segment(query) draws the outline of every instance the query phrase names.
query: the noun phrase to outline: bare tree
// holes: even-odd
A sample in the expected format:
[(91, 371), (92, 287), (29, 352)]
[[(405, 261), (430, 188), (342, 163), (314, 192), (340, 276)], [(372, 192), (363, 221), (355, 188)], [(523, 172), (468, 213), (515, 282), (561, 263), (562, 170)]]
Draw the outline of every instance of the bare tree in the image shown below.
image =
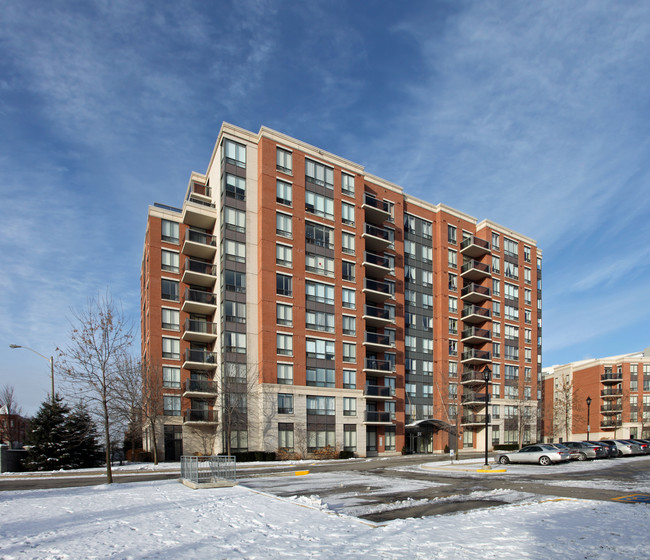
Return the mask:
[(21, 440), (21, 434), (20, 425), (23, 419), (19, 418), (22, 414), (22, 408), (17, 403), (15, 399), (13, 386), (7, 384), (0, 387), (0, 415), (5, 416), (0, 419), (0, 442), (6, 441), (11, 445), (13, 442)]
[(73, 313), (74, 319), (71, 323), (70, 342), (65, 348), (59, 350), (59, 368), (65, 379), (73, 385), (75, 393), (83, 396), (85, 403), (96, 410), (103, 423), (107, 483), (113, 483), (111, 464), (111, 424), (114, 415), (113, 404), (117, 395), (116, 388), (119, 382), (119, 369), (122, 364), (123, 357), (128, 351), (133, 337), (121, 311), (115, 304), (109, 294), (100, 297), (88, 299), (86, 307), (81, 311)]
[(574, 388), (571, 378), (567, 375), (561, 375), (555, 379), (554, 383), (552, 412), (553, 410), (553, 436), (558, 438), (563, 437), (567, 440), (571, 440), (572, 427), (573, 403), (577, 392)]
[(157, 426), (164, 413), (163, 381), (161, 367), (159, 364), (152, 362), (142, 362), (141, 377), (142, 384), (141, 401), (142, 427), (151, 435), (154, 465), (159, 463), (157, 436)]
[(251, 400), (257, 396), (257, 389), (259, 385), (257, 367), (245, 364), (223, 362), (217, 380), (221, 402), (221, 416), (220, 423), (222, 427), (227, 455), (231, 455), (232, 436), (235, 431), (250, 430), (252, 424), (249, 410), (254, 410)]
[(143, 370), (141, 362), (131, 356), (125, 355), (121, 358), (117, 372), (118, 378), (115, 388), (114, 408), (125, 429), (125, 433), (131, 442), (131, 460), (134, 460), (136, 440), (141, 439), (142, 435), (143, 382)]

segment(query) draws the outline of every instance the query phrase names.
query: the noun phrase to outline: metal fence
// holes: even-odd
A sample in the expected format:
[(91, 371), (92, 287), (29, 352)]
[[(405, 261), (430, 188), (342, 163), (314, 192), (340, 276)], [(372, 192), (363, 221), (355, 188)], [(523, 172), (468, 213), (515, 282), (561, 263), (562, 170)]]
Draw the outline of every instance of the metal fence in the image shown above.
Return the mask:
[(181, 478), (197, 484), (204, 484), (224, 482), (236, 483), (236, 458), (229, 456), (181, 456)]

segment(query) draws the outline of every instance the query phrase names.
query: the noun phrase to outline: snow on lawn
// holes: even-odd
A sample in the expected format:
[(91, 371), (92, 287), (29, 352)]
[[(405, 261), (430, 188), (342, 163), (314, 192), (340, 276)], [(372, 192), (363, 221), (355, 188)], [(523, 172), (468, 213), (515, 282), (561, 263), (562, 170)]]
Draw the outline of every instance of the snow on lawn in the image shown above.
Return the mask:
[[(265, 559), (306, 558), (358, 558), (369, 554), (381, 558), (463, 559), (470, 558), (597, 558), (601, 559), (648, 558), (647, 529), (650, 524), (650, 509), (645, 504), (528, 498), (512, 493), (518, 503), (439, 517), (394, 520), (378, 527), (355, 518), (330, 512), (318, 499), (280, 498), (243, 487), (191, 490), (175, 481), (104, 485), (89, 487), (0, 493), (0, 555), (1, 559), (73, 559), (114, 558), (126, 559), (231, 558)], [(305, 485), (309, 476), (294, 480)]]

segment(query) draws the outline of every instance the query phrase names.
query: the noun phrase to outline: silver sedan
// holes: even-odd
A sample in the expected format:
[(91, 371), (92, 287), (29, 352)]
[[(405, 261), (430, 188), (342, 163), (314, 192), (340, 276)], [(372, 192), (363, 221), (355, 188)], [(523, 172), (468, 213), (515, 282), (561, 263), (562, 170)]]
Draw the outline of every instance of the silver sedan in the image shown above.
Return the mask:
[(569, 452), (547, 444), (537, 444), (524, 447), (516, 452), (506, 453), (502, 453), (496, 456), (496, 461), (501, 464), (516, 463), (537, 463), (544, 466), (569, 460)]

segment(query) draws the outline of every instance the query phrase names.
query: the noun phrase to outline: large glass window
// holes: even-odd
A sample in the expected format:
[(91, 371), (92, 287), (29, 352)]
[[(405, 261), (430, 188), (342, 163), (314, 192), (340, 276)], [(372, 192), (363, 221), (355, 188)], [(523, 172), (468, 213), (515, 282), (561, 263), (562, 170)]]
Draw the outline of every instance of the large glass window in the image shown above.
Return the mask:
[(305, 266), (307, 271), (327, 276), (334, 277), (334, 259), (310, 253), (306, 253), (305, 258)]
[(277, 341), (277, 355), (286, 355), (290, 356), (293, 355), (293, 340), (292, 335), (283, 333), (277, 333), (276, 337)]
[(319, 246), (331, 249), (334, 249), (334, 229), (318, 224), (310, 222), (306, 222), (305, 227), (305, 232), (306, 242)]
[(356, 370), (344, 369), (343, 372), (343, 388), (348, 389), (356, 389)]
[(516, 257), (518, 256), (518, 243), (505, 237), (503, 239), (503, 244), (504, 254)]
[(333, 305), (335, 303), (334, 286), (311, 281), (305, 281), (306, 299), (309, 301), (314, 301)]
[(162, 367), (163, 377), (163, 387), (172, 388), (181, 388), (180, 373), (180, 368), (176, 367), (164, 366)]
[(225, 250), (225, 256), (226, 260), (238, 262), (245, 262), (246, 258), (246, 247), (245, 243), (238, 242), (233, 240), (226, 239), (224, 244)]
[(352, 397), (343, 397), (343, 416), (357, 416), (357, 399)]
[(170, 330), (180, 330), (180, 315), (179, 310), (176, 309), (162, 308), (162, 328)]
[(334, 360), (335, 356), (335, 342), (332, 340), (306, 338), (306, 354), (307, 358)]
[(354, 205), (342, 201), (342, 223), (349, 225), (355, 225), (355, 209)]
[(335, 370), (330, 368), (306, 368), (306, 382), (307, 386), (330, 387), (335, 387)]
[(344, 342), (343, 345), (343, 362), (354, 363), (356, 362), (356, 344), (352, 343), (348, 343)]
[(333, 199), (310, 191), (305, 191), (305, 207), (306, 211), (313, 214), (330, 220), (334, 220), (334, 204)]
[(342, 330), (344, 335), (352, 336), (356, 335), (356, 317), (347, 315), (342, 315)]
[(181, 416), (181, 400), (180, 396), (164, 395), (163, 398), (163, 414), (166, 416)]
[(292, 185), (284, 181), (278, 180), (276, 182), (276, 201), (281, 204), (288, 206), (292, 206)]
[(293, 394), (288, 394), (278, 393), (278, 414), (293, 414), (294, 409), (293, 408)]
[(161, 240), (166, 242), (173, 243), (178, 243), (179, 239), (179, 223), (163, 219), (161, 221)]
[(279, 325), (292, 326), (292, 306), (286, 304), (276, 303), (276, 323)]
[(291, 238), (292, 236), (292, 216), (287, 214), (276, 212), (276, 233), (281, 236)]
[(279, 363), (277, 366), (277, 384), (293, 384), (293, 365), (289, 364)]
[(335, 397), (321, 396), (310, 396), (308, 395), (306, 400), (307, 404), (307, 414), (314, 415), (326, 415), (335, 416)]
[(245, 273), (229, 270), (224, 271), (224, 277), (225, 287), (226, 291), (232, 291), (241, 293), (245, 293), (246, 286), (245, 277)]
[(278, 243), (276, 246), (276, 264), (287, 267), (292, 268), (292, 247), (290, 246)]
[(342, 288), (342, 306), (345, 308), (354, 309), (356, 304), (355, 305), (356, 294), (355, 290), (350, 289), (346, 288)]
[(341, 173), (342, 183), (342, 193), (349, 196), (354, 196), (355, 192), (354, 177), (345, 173)]
[(346, 232), (342, 232), (342, 252), (348, 254), (355, 255), (355, 239), (354, 235)]
[(281, 172), (287, 174), (292, 174), (292, 152), (282, 148), (277, 147), (276, 152), (276, 169)]
[(292, 296), (292, 277), (287, 275), (280, 274), (276, 274), (276, 293), (279, 295), (290, 297)]
[(356, 425), (352, 424), (344, 424), (344, 450), (347, 451), (353, 451), (353, 452), (357, 450), (357, 438)]
[(239, 232), (245, 232), (246, 220), (246, 215), (244, 211), (229, 207), (224, 207), (224, 220), (226, 229)]
[(224, 339), (223, 347), (225, 352), (246, 353), (246, 334), (242, 333), (230, 332), (227, 331), (223, 333), (223, 341)]
[(180, 340), (175, 338), (162, 337), (162, 357), (166, 359), (180, 359)]
[(227, 163), (229, 163), (244, 168), (246, 167), (246, 147), (229, 139), (224, 139), (224, 153)]
[(179, 273), (179, 255), (178, 253), (162, 249), (161, 254), (161, 269), (170, 272)]
[(237, 200), (245, 200), (245, 179), (228, 173), (226, 173), (224, 177), (224, 184), (225, 196), (233, 198)]
[(326, 332), (335, 332), (335, 323), (334, 314), (325, 312), (312, 311), (306, 310), (306, 328)]
[(330, 189), (333, 189), (333, 169), (330, 168), (320, 163), (307, 159), (305, 161), (306, 180), (307, 180), (318, 185), (324, 186)]
[(246, 319), (246, 307), (245, 303), (241, 302), (237, 302), (225, 300), (223, 304), (224, 308), (224, 316), (225, 320), (230, 322), (245, 323)]

